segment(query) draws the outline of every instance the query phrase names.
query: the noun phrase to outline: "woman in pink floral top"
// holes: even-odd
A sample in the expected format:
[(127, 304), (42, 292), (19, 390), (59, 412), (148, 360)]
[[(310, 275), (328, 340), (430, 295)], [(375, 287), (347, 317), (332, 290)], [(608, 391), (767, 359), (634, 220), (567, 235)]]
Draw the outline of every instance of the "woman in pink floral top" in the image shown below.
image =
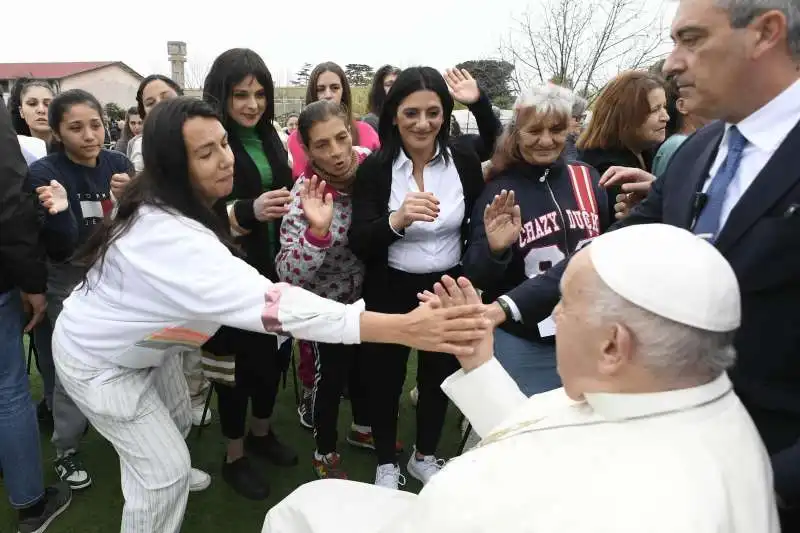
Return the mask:
[[(357, 167), (370, 152), (367, 148), (354, 147), (348, 113), (334, 101), (321, 100), (311, 104), (300, 114), (297, 133), (308, 157), (305, 171), (299, 176), (292, 190), (292, 201), (288, 215), (284, 216), (280, 232), (281, 250), (276, 260), (277, 273), (281, 280), (307, 289), (321, 296), (343, 303), (351, 303), (360, 299), (365, 266), (347, 247), (352, 210), (350, 192)], [(357, 347), (322, 343), (308, 343), (316, 362), (316, 375), (313, 380), (313, 391), (306, 391), (304, 413), (314, 426), (317, 448), (311, 463), (319, 478), (347, 478), (340, 466), (340, 459), (336, 451), (339, 400), (346, 383), (351, 382), (350, 393), (355, 421), (363, 425), (353, 424), (347, 441), (364, 447), (371, 437), (370, 428), (363, 424), (365, 416), (364, 392), (358, 386), (360, 379), (349, 380), (350, 375), (359, 371)]]

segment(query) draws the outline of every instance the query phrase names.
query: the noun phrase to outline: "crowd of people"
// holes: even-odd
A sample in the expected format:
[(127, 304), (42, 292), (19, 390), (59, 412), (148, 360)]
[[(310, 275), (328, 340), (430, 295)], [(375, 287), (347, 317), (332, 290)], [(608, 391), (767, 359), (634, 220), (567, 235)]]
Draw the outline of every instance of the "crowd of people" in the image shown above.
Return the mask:
[[(93, 94), (75, 89), (58, 93), (42, 80), (19, 80), (0, 114), (0, 367), (0, 466), (21, 533), (41, 533), (93, 479), (78, 450), (90, 425), (114, 447), (121, 464), (122, 533), (178, 533), (190, 493), (210, 486), (209, 474), (193, 467), (185, 437), (216, 415), (226, 446), (220, 476), (240, 497), (262, 501), (270, 495), (270, 483), (249, 459), (256, 455), (284, 468), (305, 463), (320, 480), (300, 487), (266, 515), (264, 533), (528, 531), (739, 533), (794, 531), (800, 499), (800, 335), (794, 306), (800, 297), (800, 176), (792, 162), (800, 143), (800, 8), (795, 0), (681, 0), (671, 31), (676, 44), (667, 59), (648, 71), (625, 71), (611, 79), (591, 104), (568, 89), (551, 82), (524, 88), (515, 101), (511, 123), (502, 127), (482, 89), (467, 70), (384, 66), (375, 74), (366, 117), (354, 115), (350, 83), (337, 63), (319, 63), (310, 74), (303, 112), (276, 123), (273, 76), (261, 57), (251, 49), (233, 48), (216, 57), (204, 83), (202, 100), (185, 97), (179, 84), (158, 73), (143, 78), (117, 142), (108, 150), (103, 108)], [(291, 362), (293, 343), (299, 355), (298, 423), (313, 431), (314, 455), (302, 458), (271, 424), (280, 380)], [(345, 395), (353, 408), (347, 444), (375, 451), (375, 477), (350, 481), (338, 447), (339, 406)], [(450, 401), (466, 416), (477, 445), (448, 462), (437, 451)], [(407, 446), (396, 439), (399, 408), (410, 350), (417, 349), (415, 440)], [(45, 393), (37, 407), (31, 401), (22, 351), (22, 332), (30, 333)], [(44, 488), (37, 422), (52, 424), (53, 464), (61, 483)], [(479, 134), (461, 134), (453, 125), (456, 102), (474, 114)], [(401, 490), (405, 471), (425, 486), (418, 496)], [(215, 414), (204, 408), (211, 380), (218, 400)]]

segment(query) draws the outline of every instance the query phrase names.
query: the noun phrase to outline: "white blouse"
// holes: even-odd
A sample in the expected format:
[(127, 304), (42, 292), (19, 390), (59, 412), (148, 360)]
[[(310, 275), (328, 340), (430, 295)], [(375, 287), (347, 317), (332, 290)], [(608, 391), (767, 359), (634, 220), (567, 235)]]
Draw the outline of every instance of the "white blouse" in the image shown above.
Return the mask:
[[(423, 180), (425, 192), (432, 192), (439, 201), (440, 214), (434, 222), (415, 222), (406, 228), (401, 238), (390, 245), (388, 252), (388, 266), (394, 269), (416, 274), (443, 272), (455, 266), (460, 262), (462, 251), (461, 227), (465, 214), (465, 201), (461, 180), (451, 156), (449, 164), (441, 160), (427, 164), (423, 172)], [(393, 164), (391, 192), (388, 206), (390, 211), (398, 210), (409, 192), (421, 192), (413, 176), (413, 163), (402, 150), (400, 154)]]

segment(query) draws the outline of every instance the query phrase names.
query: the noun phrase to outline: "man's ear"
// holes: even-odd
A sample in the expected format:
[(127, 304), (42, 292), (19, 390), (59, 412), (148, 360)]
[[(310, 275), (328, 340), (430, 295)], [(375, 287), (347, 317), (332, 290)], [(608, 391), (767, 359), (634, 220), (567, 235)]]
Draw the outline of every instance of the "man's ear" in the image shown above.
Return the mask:
[(624, 326), (620, 324), (613, 324), (608, 331), (608, 336), (602, 348), (598, 369), (601, 374), (607, 376), (611, 376), (616, 374), (624, 367), (629, 364), (633, 356), (633, 347), (634, 341), (631, 332)]

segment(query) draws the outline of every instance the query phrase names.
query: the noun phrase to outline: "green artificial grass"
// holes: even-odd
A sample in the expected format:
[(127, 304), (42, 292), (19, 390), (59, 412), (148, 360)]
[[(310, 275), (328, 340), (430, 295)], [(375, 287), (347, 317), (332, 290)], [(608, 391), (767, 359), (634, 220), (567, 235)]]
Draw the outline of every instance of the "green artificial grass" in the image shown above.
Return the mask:
[[(280, 390), (274, 418), (274, 427), (282, 441), (293, 446), (300, 455), (300, 464), (292, 468), (280, 468), (254, 458), (254, 462), (271, 485), (271, 497), (264, 502), (252, 502), (237, 495), (221, 480), (221, 465), (225, 446), (216, 420), (198, 436), (196, 427), (188, 440), (194, 466), (208, 472), (212, 477), (212, 485), (203, 492), (190, 494), (183, 527), (184, 532), (201, 533), (205, 532), (260, 533), (266, 511), (300, 485), (314, 479), (310, 461), (315, 446), (311, 432), (299, 426), (291, 378), (286, 388)], [(112, 447), (94, 430), (90, 430), (81, 445), (81, 457), (93, 480), (93, 486), (74, 494), (70, 508), (48, 527), (48, 533), (110, 533), (119, 530), (122, 505), (118, 459)], [(351, 479), (370, 483), (374, 481), (375, 461), (371, 451), (355, 449), (344, 441), (351, 419), (350, 402), (342, 401), (339, 420), (339, 447), (345, 469)], [(413, 354), (409, 360), (408, 375), (400, 408), (399, 435), (406, 449), (400, 460), (402, 472), (414, 441), (415, 429), (415, 414), (407, 393), (415, 384), (416, 358)], [(458, 423), (455, 409), (451, 405), (439, 450), (440, 457), (449, 458), (455, 454), (459, 443)], [(41, 444), (45, 483), (53, 483), (57, 479), (52, 467), (53, 449), (49, 441), (49, 429), (42, 428)], [(0, 532), (16, 532), (15, 523), (16, 513), (6, 504), (0, 507)], [(33, 364), (30, 380), (33, 399), (37, 402), (42, 396), (40, 379)], [(417, 492), (421, 484), (407, 475), (406, 490)], [(0, 480), (0, 499), (8, 502), (3, 485)]]

